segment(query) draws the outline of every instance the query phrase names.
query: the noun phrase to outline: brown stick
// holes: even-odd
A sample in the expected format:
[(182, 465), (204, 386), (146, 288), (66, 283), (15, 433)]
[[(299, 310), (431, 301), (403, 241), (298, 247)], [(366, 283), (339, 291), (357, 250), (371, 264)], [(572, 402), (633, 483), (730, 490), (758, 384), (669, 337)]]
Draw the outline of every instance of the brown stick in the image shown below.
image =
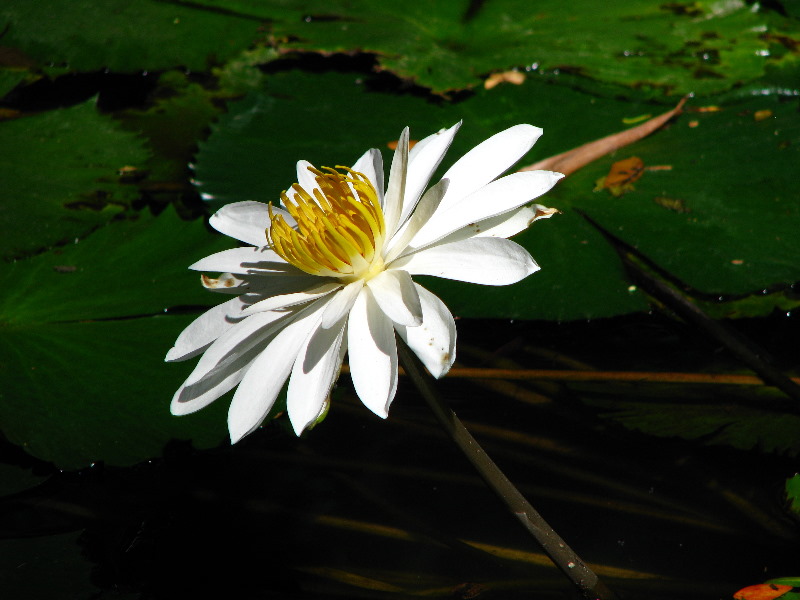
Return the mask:
[[(677, 372), (615, 371), (584, 371), (533, 369), (510, 369), (488, 368), (452, 367), (446, 377), (453, 378), (502, 380), (531, 380), (589, 382), (673, 383), (692, 384), (741, 385), (766, 385), (763, 379), (755, 375), (733, 374), (712, 374)], [(800, 377), (792, 377), (792, 381), (800, 385)], [(347, 365), (343, 365), (343, 372), (349, 372)], [(405, 372), (401, 367), (400, 374), (405, 376)]]

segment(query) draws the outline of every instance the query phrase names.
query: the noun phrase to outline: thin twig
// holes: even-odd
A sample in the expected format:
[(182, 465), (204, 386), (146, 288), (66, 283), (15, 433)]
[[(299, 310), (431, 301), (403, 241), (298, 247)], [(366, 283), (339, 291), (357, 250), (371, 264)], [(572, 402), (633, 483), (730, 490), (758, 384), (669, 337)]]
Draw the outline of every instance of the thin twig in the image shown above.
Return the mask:
[[(447, 374), (448, 378), (464, 379), (515, 380), (519, 381), (532, 380), (570, 382), (605, 382), (650, 383), (702, 384), (753, 386), (767, 385), (763, 379), (755, 375), (675, 372), (627, 371), (584, 371), (548, 369), (515, 369), (493, 368), (453, 367)], [(792, 382), (800, 385), (800, 377), (790, 377)], [(342, 371), (348, 372), (347, 364)], [(400, 374), (405, 376), (405, 371), (401, 369)]]
[(427, 402), (437, 419), (486, 482), (500, 497), (511, 511), (532, 535), (555, 565), (565, 574), (587, 599), (598, 600), (610, 600), (617, 597), (600, 581), (597, 576), (545, 521), (496, 465), (464, 426), (458, 417), (441, 399), (432, 384), (432, 378), (427, 374), (419, 361), (402, 340), (398, 338), (398, 353), (407, 373)]

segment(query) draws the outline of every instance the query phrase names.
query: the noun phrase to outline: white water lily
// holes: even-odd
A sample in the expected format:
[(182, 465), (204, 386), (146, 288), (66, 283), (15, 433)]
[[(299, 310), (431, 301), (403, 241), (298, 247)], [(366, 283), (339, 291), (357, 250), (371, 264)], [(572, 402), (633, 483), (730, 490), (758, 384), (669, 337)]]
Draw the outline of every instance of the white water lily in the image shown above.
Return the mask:
[(550, 190), (563, 175), (548, 171), (517, 172), (497, 179), (530, 149), (543, 131), (531, 125), (516, 125), (484, 141), (451, 166), (440, 181), (425, 191), (461, 123), (421, 140), (409, 150), (408, 128), (402, 132), (392, 161), (388, 185), (384, 191), (382, 157), (377, 149), (368, 150), (351, 168), (317, 169), (303, 160), (297, 164), (298, 182), (281, 195), (281, 207), (250, 201), (228, 204), (211, 217), (210, 224), (222, 233), (250, 245), (207, 256), (190, 267), (196, 271), (222, 273), (216, 280), (202, 274), (204, 287), (237, 296), (201, 315), (181, 333), (165, 360), (180, 361), (202, 354), (197, 366), (173, 397), (170, 411), (177, 416), (197, 411), (237, 386), (227, 417), (231, 439), (234, 443), (257, 428), (268, 415), (288, 378), (287, 412), (297, 435), (320, 418), (347, 353), (353, 385), (364, 406), (385, 419), (397, 388), (398, 366), (395, 331), (408, 345), (434, 377), (447, 374), (455, 358), (456, 328), (452, 314), (438, 297), (412, 281), (412, 275), (429, 275), (487, 285), (511, 285), (540, 269), (525, 248), (507, 239), (538, 219), (551, 216), (555, 211), (530, 202)]

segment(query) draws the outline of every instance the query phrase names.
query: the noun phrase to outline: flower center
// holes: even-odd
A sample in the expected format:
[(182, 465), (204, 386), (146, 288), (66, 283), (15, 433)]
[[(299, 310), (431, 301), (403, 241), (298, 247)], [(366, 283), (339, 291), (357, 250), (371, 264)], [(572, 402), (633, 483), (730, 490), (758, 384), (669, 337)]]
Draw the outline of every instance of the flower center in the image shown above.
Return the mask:
[(326, 166), (321, 169), (307, 167), (315, 176), (316, 186), (310, 193), (297, 183), (293, 184), (291, 196), (283, 191), (281, 198), (287, 211), (297, 222), (296, 228), (287, 224), (282, 215), (273, 213), (271, 203), (268, 208), (272, 226), (266, 231), (270, 245), (283, 259), (308, 274), (340, 278), (347, 282), (372, 277), (384, 268), (381, 253), (385, 235), (385, 222), (376, 191), (365, 175), (345, 167), (337, 166), (335, 170)]

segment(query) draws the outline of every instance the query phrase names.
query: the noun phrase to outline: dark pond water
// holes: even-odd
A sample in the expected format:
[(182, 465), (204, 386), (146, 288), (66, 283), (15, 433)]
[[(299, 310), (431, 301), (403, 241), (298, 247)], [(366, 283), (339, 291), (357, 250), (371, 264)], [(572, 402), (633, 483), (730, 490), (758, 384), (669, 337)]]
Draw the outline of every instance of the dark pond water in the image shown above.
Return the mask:
[[(282, 424), (270, 424), (235, 447), (196, 452), (187, 442), (174, 441), (159, 459), (127, 469), (97, 466), (81, 472), (61, 473), (34, 461), (10, 444), (0, 447), (4, 473), (24, 468), (43, 478), (26, 490), (0, 499), (0, 586), (3, 598), (147, 599), (202, 598), (573, 598), (575, 593), (441, 431), (409, 380), (403, 378), (389, 420), (378, 420), (354, 399), (343, 375), (327, 420), (298, 441)], [(798, 468), (790, 457), (711, 445), (713, 432), (694, 441), (651, 436), (625, 429), (586, 402), (592, 398), (687, 398), (703, 392), (695, 388), (624, 384), (565, 385), (549, 382), (494, 382), (448, 379), (439, 383), (442, 394), (501, 467), (560, 534), (624, 598), (730, 598), (740, 587), (797, 573), (798, 525), (786, 510), (782, 485)], [(737, 367), (716, 344), (684, 326), (663, 317), (643, 316), (584, 324), (461, 322), (459, 348), (463, 364), (495, 367), (564, 368), (564, 360), (582, 361), (604, 369), (702, 370), (710, 364)], [(775, 319), (736, 325), (790, 361), (793, 320)]]

